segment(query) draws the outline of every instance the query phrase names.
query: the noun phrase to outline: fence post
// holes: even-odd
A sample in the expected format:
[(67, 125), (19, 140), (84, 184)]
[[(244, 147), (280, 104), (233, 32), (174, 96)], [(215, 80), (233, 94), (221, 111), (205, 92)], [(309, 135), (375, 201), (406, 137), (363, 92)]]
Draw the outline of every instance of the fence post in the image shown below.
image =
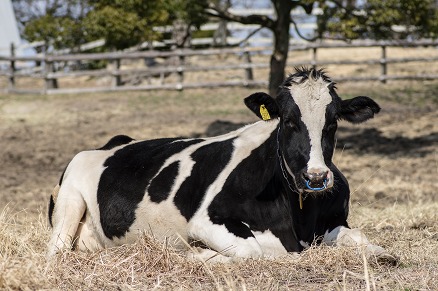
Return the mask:
[(317, 55), (317, 47), (313, 47), (312, 52), (312, 56), (311, 65), (314, 70), (316, 69)]
[(176, 85), (176, 89), (181, 90), (183, 90), (184, 74), (184, 69), (185, 57), (182, 55), (178, 55), (178, 64), (177, 68), (178, 80), (178, 84)]
[(45, 91), (47, 94), (47, 90), (50, 89), (54, 89), (58, 88), (58, 86), (57, 79), (56, 79), (49, 75), (54, 72), (54, 65), (53, 61), (49, 60), (48, 61), (46, 57), (45, 64)]
[(120, 59), (116, 59), (114, 62), (114, 66), (113, 77), (112, 87), (116, 87), (121, 85), (121, 77), (120, 73), (121, 61)]
[[(160, 85), (163, 85), (164, 84), (165, 76), (163, 72), (160, 73), (160, 80), (159, 78), (160, 82), (159, 80)], [(151, 84), (151, 79), (152, 78), (148, 77), (149, 84)]]
[(386, 83), (387, 68), (386, 51), (386, 46), (384, 45), (381, 46), (382, 49), (380, 62), (381, 66), (381, 73), (380, 80), (382, 83)]
[(254, 79), (253, 74), (253, 70), (251, 66), (252, 61), (251, 60), (250, 52), (246, 50), (245, 50), (243, 54), (243, 58), (246, 65), (247, 64), (246, 68), (245, 69), (245, 78), (246, 86), (248, 85), (249, 81), (253, 81)]
[(44, 59), (44, 75), (45, 83), (44, 92), (47, 93), (48, 89), (53, 89), (58, 88), (58, 84), (56, 79), (51, 76), (50, 77), (51, 73), (55, 71), (54, 65), (52, 59), (51, 61), (49, 57), (47, 54), (47, 50), (48, 46), (46, 42), (43, 47)]
[[(11, 92), (14, 88), (15, 90), (15, 73), (16, 69), (15, 64), (15, 60), (13, 59), (11, 59), (10, 64), (10, 69), (9, 82), (8, 87)], [(10, 48), (10, 55), (12, 58), (15, 57), (15, 47), (14, 43), (11, 43)]]

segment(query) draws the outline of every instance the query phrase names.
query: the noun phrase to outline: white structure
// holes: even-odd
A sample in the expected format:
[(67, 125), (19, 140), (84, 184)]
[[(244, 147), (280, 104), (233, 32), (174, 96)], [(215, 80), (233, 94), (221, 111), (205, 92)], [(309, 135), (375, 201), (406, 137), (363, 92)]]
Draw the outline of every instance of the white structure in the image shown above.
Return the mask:
[(11, 1), (12, 0), (0, 0), (0, 55), (6, 56), (10, 56), (10, 46), (12, 42), (17, 46), (21, 45), (21, 41), (17, 24)]

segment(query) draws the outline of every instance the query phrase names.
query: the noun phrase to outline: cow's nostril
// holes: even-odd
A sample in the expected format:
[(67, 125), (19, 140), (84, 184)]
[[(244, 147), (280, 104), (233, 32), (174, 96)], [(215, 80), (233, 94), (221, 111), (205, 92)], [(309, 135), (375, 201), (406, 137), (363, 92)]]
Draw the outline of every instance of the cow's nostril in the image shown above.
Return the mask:
[(306, 182), (307, 187), (312, 190), (321, 190), (326, 188), (327, 184), (328, 171), (321, 171), (315, 172), (317, 171), (310, 171), (312, 172), (307, 172), (303, 173), (303, 177)]

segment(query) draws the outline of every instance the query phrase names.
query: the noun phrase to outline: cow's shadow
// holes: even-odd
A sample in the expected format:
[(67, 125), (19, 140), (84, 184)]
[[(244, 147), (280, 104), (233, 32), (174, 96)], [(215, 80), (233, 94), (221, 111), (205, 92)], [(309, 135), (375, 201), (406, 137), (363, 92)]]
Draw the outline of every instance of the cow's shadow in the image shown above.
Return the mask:
[(228, 121), (221, 120), (217, 120), (211, 123), (210, 123), (206, 130), (204, 134), (204, 136), (211, 137), (221, 135), (238, 129), (250, 123), (235, 123)]
[[(338, 130), (336, 149), (352, 151), (358, 154), (370, 153), (396, 157), (401, 156), (408, 156), (423, 157), (432, 152), (434, 147), (438, 146), (438, 132), (434, 132), (421, 136), (413, 138), (409, 138), (401, 136), (387, 137), (378, 129), (374, 128), (365, 128), (361, 129), (350, 127), (340, 126)], [(204, 134), (206, 136), (214, 136), (226, 133), (246, 125), (246, 123), (236, 123), (220, 120), (216, 120), (208, 126)]]
[(338, 136), (337, 137), (337, 148), (350, 150), (360, 154), (369, 153), (380, 154), (393, 157), (404, 156), (423, 157), (432, 152), (434, 147), (438, 146), (438, 132), (433, 132), (413, 138), (404, 137), (400, 135), (389, 137), (385, 136), (379, 129), (373, 128), (369, 128), (359, 129), (351, 127), (340, 127)]

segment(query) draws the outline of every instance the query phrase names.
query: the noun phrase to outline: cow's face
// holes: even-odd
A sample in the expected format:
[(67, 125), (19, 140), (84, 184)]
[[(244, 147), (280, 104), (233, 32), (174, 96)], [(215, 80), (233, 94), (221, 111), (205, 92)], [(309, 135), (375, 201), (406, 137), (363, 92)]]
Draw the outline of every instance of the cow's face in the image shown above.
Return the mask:
[(338, 120), (342, 119), (354, 123), (360, 123), (373, 117), (381, 108), (369, 97), (359, 96), (349, 100), (341, 100), (335, 91), (334, 83), (320, 70), (298, 69), (296, 73), (288, 77), (281, 87), (275, 100), (265, 93), (256, 93), (246, 98), (244, 103), (262, 119), (265, 108), (271, 118), (279, 117), (278, 143), (280, 163), (284, 171), (288, 173), (293, 179), (296, 187), (301, 191), (315, 192), (327, 190), (333, 186), (334, 182), (333, 174), (330, 168), (335, 145), (335, 135)]

